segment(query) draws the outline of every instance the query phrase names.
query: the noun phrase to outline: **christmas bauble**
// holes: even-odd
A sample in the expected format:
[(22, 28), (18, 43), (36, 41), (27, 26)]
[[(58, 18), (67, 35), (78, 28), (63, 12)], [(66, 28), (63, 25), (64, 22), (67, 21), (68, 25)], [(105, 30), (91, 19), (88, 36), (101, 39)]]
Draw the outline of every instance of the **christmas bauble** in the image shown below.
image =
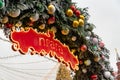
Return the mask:
[(57, 31), (57, 29), (54, 25), (52, 28), (51, 26), (51, 32), (52, 30), (55, 34)]
[(11, 9), (7, 11), (8, 15), (14, 18), (19, 16), (20, 14), (20, 9)]
[(101, 41), (100, 43), (99, 41), (99, 45), (102, 49), (104, 47), (104, 43)]
[(79, 10), (76, 10), (75, 13), (76, 16), (79, 17), (81, 13)]
[(73, 5), (71, 5), (70, 8), (73, 12), (76, 11), (76, 7)]
[(73, 23), (73, 27), (78, 27), (79, 26), (79, 22), (76, 20), (74, 20)]
[(79, 60), (79, 64), (82, 65), (83, 63), (83, 61), (81, 60)]
[(38, 20), (39, 18), (39, 14), (38, 13), (34, 13), (36, 14), (33, 14), (30, 16), (30, 20), (33, 21), (33, 22)]
[(82, 71), (83, 73), (87, 73), (87, 69), (83, 68)]
[(0, 9), (1, 9), (5, 6), (5, 2), (2, 0), (0, 0)]
[(80, 19), (84, 20), (85, 19), (84, 15), (80, 15)]
[(98, 43), (98, 39), (97, 38), (93, 38), (92, 40), (94, 44), (97, 44)]
[(0, 21), (2, 23), (7, 23), (8, 22), (8, 18), (9, 17), (5, 16), (1, 18)]
[(55, 23), (55, 17), (53, 16), (48, 19), (48, 24), (52, 24)]
[(84, 52), (87, 50), (87, 46), (86, 45), (82, 45), (80, 48), (81, 51)]
[(88, 66), (92, 63), (91, 62), (88, 58), (88, 60), (85, 60), (84, 63), (87, 67)]
[(66, 15), (70, 17), (73, 16), (73, 11), (70, 9), (68, 9), (66, 13)]
[(12, 28), (13, 26), (14, 25), (10, 23), (6, 23), (5, 26), (8, 28)]
[(101, 57), (95, 57), (94, 60), (95, 62), (99, 62), (100, 58)]
[(79, 25), (82, 26), (84, 25), (84, 20), (80, 19), (79, 20)]
[(104, 74), (105, 78), (110, 78), (111, 74), (109, 71), (105, 71)]
[(48, 13), (50, 14), (54, 14), (56, 10), (54, 5), (50, 4), (48, 7)]
[(22, 22), (20, 21), (19, 21), (14, 25), (17, 27), (18, 27), (22, 26)]
[(91, 79), (93, 80), (97, 80), (98, 78), (99, 77), (95, 74), (93, 74), (92, 76), (91, 74)]
[(76, 41), (77, 37), (76, 36), (72, 36), (71, 40), (74, 41)]
[(64, 29), (60, 32), (64, 35), (68, 35), (69, 33), (69, 29), (67, 28)]
[(43, 30), (44, 28), (45, 30), (45, 24), (41, 24), (39, 27), (39, 29)]

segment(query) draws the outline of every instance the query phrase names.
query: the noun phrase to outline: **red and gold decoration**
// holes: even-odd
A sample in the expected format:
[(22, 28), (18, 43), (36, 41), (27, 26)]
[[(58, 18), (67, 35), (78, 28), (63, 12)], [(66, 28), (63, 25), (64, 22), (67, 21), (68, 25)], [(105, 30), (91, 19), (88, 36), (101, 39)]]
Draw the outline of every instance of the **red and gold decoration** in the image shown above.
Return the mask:
[(33, 51), (30, 53), (35, 54), (47, 55), (48, 54), (53, 57), (53, 56), (57, 58), (58, 60), (62, 62), (62, 61), (66, 64), (68, 64), (66, 65), (70, 64), (71, 68), (74, 70), (78, 68), (77, 65), (78, 65), (78, 61), (76, 57), (70, 52), (69, 48), (58, 41), (59, 40), (54, 39), (54, 34), (51, 32), (45, 33), (47, 34), (39, 33), (38, 33), (32, 29), (31, 29), (27, 31), (23, 31), (17, 32), (15, 31), (11, 33), (11, 39), (13, 43), (13, 49), (15, 50), (19, 50), (22, 54), (26, 54), (30, 48)]

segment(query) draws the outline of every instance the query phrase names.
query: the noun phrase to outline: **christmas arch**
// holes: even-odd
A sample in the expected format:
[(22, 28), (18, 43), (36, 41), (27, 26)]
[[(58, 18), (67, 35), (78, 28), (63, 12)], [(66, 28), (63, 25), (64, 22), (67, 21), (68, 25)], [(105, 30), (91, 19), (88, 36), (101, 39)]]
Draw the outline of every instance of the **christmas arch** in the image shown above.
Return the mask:
[(88, 22), (89, 16), (87, 9), (88, 8), (80, 8), (75, 5), (71, 0), (0, 0), (0, 23), (1, 27), (4, 31), (6, 37), (10, 37), (10, 39), (13, 43), (13, 49), (15, 50), (19, 50), (22, 54), (26, 54), (30, 48), (32, 54), (36, 54), (44, 55), (48, 54), (55, 57), (60, 61), (61, 61), (67, 65), (71, 64), (70, 65), (71, 69), (73, 69), (75, 72), (74, 80), (113, 80), (113, 70), (110, 66), (109, 57), (109, 51), (105, 46), (103, 42), (98, 35), (97, 35), (93, 32), (94, 26), (95, 28), (94, 24)]

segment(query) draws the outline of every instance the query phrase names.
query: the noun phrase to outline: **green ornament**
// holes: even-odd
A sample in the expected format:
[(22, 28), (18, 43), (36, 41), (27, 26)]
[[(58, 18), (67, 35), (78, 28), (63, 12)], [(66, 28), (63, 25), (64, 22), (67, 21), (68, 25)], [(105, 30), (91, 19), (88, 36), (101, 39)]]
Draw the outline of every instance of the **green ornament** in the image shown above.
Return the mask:
[(0, 0), (0, 9), (2, 9), (5, 5), (4, 1)]

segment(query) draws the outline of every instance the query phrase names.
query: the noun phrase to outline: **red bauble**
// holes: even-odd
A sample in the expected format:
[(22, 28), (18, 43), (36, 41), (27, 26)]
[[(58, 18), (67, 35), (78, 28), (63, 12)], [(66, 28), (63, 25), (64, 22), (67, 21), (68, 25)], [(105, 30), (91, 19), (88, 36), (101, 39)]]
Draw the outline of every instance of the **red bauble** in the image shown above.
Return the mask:
[(79, 60), (79, 64), (82, 65), (83, 63), (83, 61), (81, 60)]
[(50, 17), (48, 20), (48, 24), (51, 24), (55, 23), (55, 17), (53, 16), (54, 17)]
[(7, 23), (4, 25), (8, 28), (12, 28), (13, 26), (13, 24)]
[(73, 5), (70, 6), (70, 7), (74, 13), (76, 11), (76, 7)]
[(97, 80), (98, 78), (99, 77), (95, 74), (93, 74), (92, 76), (91, 74), (91, 79), (93, 80)]
[(76, 10), (75, 13), (76, 16), (79, 17), (81, 13), (79, 10)]
[(86, 45), (82, 45), (80, 48), (81, 51), (84, 52), (87, 50), (87, 46)]

